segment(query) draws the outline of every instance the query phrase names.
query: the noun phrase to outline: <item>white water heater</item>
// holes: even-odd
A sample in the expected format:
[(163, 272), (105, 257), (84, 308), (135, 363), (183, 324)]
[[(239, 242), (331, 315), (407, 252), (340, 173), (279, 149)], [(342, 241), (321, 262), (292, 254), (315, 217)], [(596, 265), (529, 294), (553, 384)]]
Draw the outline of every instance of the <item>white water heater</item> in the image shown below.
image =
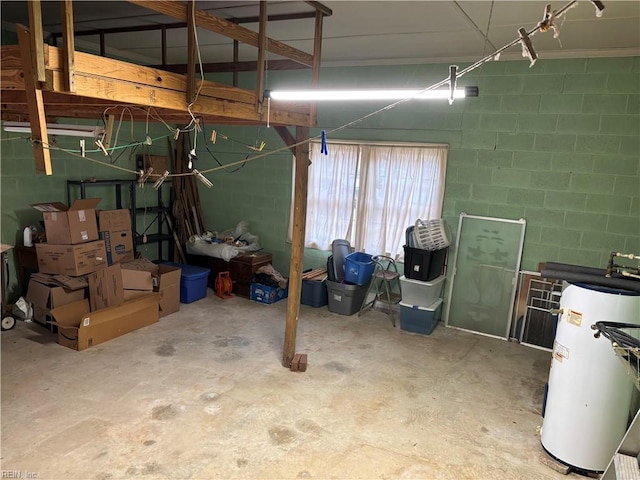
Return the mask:
[(615, 354), (610, 342), (605, 337), (595, 338), (591, 326), (599, 321), (608, 321), (640, 324), (640, 293), (584, 284), (569, 284), (563, 291), (560, 302), (561, 312), (554, 343), (544, 414), (541, 441), (544, 448), (551, 456), (578, 471), (589, 472), (604, 472), (626, 430), (634, 386), (622, 363)]

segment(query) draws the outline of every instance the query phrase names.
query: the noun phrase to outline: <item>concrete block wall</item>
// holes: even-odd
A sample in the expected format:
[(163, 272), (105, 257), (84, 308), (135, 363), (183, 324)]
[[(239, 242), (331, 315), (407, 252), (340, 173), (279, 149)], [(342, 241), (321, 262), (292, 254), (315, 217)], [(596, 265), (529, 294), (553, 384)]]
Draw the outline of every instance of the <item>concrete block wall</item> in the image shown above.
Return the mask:
[[(610, 251), (640, 252), (640, 57), (555, 60), (540, 60), (530, 69), (526, 61), (503, 61), (489, 63), (462, 78), (459, 85), (479, 85), (481, 96), (456, 102), (451, 107), (445, 102), (408, 102), (370, 117), (343, 130), (330, 131), (386, 106), (379, 103), (320, 104), (318, 108), (318, 124), (311, 134), (318, 135), (323, 129), (329, 132), (329, 138), (380, 141), (449, 143), (449, 152), (443, 216), (456, 231), (460, 213), (528, 220), (522, 268), (536, 270), (539, 262), (554, 261), (601, 267), (605, 265)], [(289, 246), (285, 241), (290, 197), (290, 157), (285, 154), (274, 160), (263, 160), (275, 167), (259, 170), (259, 189), (271, 191), (277, 204), (271, 212), (264, 208), (266, 197), (251, 195), (237, 206), (261, 225), (273, 225), (263, 245), (274, 251), (278, 268), (288, 268)], [(322, 87), (368, 88), (390, 85), (408, 88), (423, 87), (440, 80), (448, 74), (448, 65), (399, 66), (322, 69)], [(295, 73), (270, 72), (270, 87), (307, 85), (306, 80), (295, 81)], [(328, 253), (307, 249), (304, 266), (311, 268), (322, 267)], [(255, 131), (239, 128), (236, 135), (249, 141)], [(248, 205), (265, 215), (252, 215)], [(226, 213), (229, 222), (233, 216), (232, 210)], [(206, 195), (217, 196), (215, 189)], [(274, 136), (276, 146), (282, 142)]]
[[(332, 130), (384, 107), (386, 103), (323, 104), (318, 107), (318, 123), (311, 133), (318, 136), (323, 129), (329, 132), (329, 139), (446, 143), (450, 145), (444, 204), (444, 218), (456, 229), (460, 212), (506, 218), (526, 218), (527, 226), (522, 268), (535, 270), (539, 262), (554, 261), (604, 267), (610, 250), (640, 253), (640, 57), (594, 59), (540, 60), (529, 70), (527, 60), (491, 62), (460, 79), (459, 85), (479, 85), (481, 96), (454, 102), (408, 102), (337, 131)], [(199, 186), (207, 228), (220, 231), (247, 220), (251, 232), (259, 236), (263, 247), (274, 254), (274, 267), (286, 274), (289, 267), (290, 246), (286, 239), (291, 200), (292, 156), (273, 129), (206, 125), (205, 137), (214, 129), (230, 137), (208, 145), (215, 158), (225, 165), (257, 154), (246, 146), (264, 140), (268, 145), (262, 153), (273, 150), (279, 151), (249, 162), (234, 174), (229, 172), (238, 166), (207, 175), (214, 183), (212, 190)], [(53, 155), (54, 177), (34, 176), (31, 146), (25, 141), (1, 141), (2, 242), (14, 244), (23, 225), (37, 221), (38, 213), (28, 207), (30, 203), (55, 199), (65, 201), (65, 179), (121, 178), (124, 174), (57, 152)], [(448, 76), (448, 64), (373, 67), (325, 68), (321, 74), (321, 86), (358, 88), (389, 86), (408, 88), (425, 87)], [(267, 88), (308, 86), (308, 72), (268, 72)], [(203, 170), (219, 166), (199, 139), (197, 168)], [(305, 268), (322, 267), (328, 254), (310, 249), (305, 252)], [(165, 142), (154, 146), (153, 154), (166, 155)], [(246, 87), (253, 88), (252, 78), (245, 75)], [(116, 165), (129, 165), (125, 154)]]

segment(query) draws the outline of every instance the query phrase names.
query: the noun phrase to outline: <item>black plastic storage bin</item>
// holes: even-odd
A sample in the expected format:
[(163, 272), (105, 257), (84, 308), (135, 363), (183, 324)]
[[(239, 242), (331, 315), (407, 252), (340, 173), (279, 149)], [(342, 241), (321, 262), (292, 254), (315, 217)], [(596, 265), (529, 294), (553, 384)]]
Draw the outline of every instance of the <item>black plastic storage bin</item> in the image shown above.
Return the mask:
[(430, 281), (442, 275), (448, 251), (448, 247), (437, 250), (425, 250), (409, 247), (405, 245), (404, 248), (405, 255), (404, 272), (406, 278), (423, 281)]

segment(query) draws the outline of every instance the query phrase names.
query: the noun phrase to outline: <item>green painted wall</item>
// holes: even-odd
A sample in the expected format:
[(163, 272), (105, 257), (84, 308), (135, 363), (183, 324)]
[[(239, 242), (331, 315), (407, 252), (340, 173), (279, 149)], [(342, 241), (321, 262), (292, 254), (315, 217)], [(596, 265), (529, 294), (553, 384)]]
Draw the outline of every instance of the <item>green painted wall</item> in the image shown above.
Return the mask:
[[(604, 267), (610, 251), (640, 252), (640, 57), (590, 59), (540, 60), (530, 69), (526, 61), (488, 63), (459, 80), (459, 85), (479, 85), (480, 96), (449, 104), (445, 102), (408, 102), (332, 134), (328, 138), (449, 143), (450, 147), (443, 215), (456, 231), (460, 212), (515, 219), (523, 217), (528, 221), (522, 267), (536, 271), (539, 262), (554, 261)], [(286, 154), (264, 159), (236, 174), (223, 176), (217, 187), (204, 195), (214, 204), (227, 205), (226, 198), (234, 199), (230, 208), (210, 213), (212, 220), (226, 224), (240, 217), (248, 219), (268, 250), (273, 251), (277, 268), (288, 268), (289, 248), (285, 240), (291, 194), (290, 183), (290, 159)], [(322, 69), (322, 87), (422, 87), (443, 79), (448, 73), (448, 65), (332, 68)], [(379, 109), (385, 104), (324, 104), (318, 106), (318, 127), (311, 132), (317, 136), (322, 128), (329, 131)], [(304, 74), (289, 71), (286, 80), (281, 72), (270, 72), (267, 83), (269, 88), (305, 85)], [(328, 254), (307, 249), (305, 267), (320, 267)], [(234, 129), (234, 136), (254, 142), (255, 129)], [(263, 128), (260, 136), (267, 139), (268, 149), (281, 143)]]
[[(449, 143), (450, 147), (443, 215), (455, 230), (460, 213), (524, 219), (528, 220), (522, 268), (536, 270), (539, 262), (554, 261), (604, 267), (611, 250), (640, 253), (640, 57), (590, 59), (540, 60), (529, 70), (527, 61), (489, 63), (460, 79), (459, 85), (479, 85), (480, 97), (457, 101), (451, 107), (445, 102), (408, 102), (335, 132), (330, 131), (384, 106), (384, 104), (323, 104), (318, 107), (318, 126), (311, 131), (317, 135), (322, 128), (330, 132), (328, 138)], [(205, 126), (207, 139), (212, 128), (230, 137), (208, 147), (222, 164), (239, 161), (254, 153), (244, 145), (263, 140), (268, 144), (265, 150), (281, 149), (278, 153), (252, 161), (235, 173), (220, 171), (208, 175), (215, 185), (211, 190), (200, 188), (208, 230), (223, 230), (245, 219), (265, 249), (274, 253), (274, 267), (288, 273), (290, 246), (286, 241), (291, 195), (291, 156), (273, 129)], [(65, 179), (123, 177), (118, 172), (54, 153), (54, 176), (50, 178), (34, 176), (31, 151), (27, 142), (1, 141), (2, 186), (2, 242), (15, 242), (23, 225), (36, 221), (39, 215), (27, 206), (31, 202), (64, 199)], [(324, 68), (321, 75), (323, 87), (424, 87), (448, 76), (448, 64), (376, 67)], [(308, 72), (268, 72), (267, 88), (308, 86)], [(217, 165), (198, 139), (198, 169), (203, 170)], [(321, 266), (328, 254), (307, 249), (305, 268)], [(162, 145), (154, 146), (160, 155), (166, 152)], [(241, 78), (251, 88), (252, 76)]]

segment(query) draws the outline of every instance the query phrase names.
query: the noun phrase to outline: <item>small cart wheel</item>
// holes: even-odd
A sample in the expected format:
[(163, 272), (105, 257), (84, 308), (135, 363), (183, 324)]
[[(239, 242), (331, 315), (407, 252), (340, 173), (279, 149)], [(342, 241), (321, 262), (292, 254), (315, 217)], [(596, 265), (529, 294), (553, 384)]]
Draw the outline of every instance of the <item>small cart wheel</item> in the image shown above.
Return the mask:
[(16, 320), (11, 316), (5, 316), (6, 317), (3, 317), (0, 326), (1, 324), (1, 329), (2, 331), (9, 330), (15, 327), (16, 323)]

